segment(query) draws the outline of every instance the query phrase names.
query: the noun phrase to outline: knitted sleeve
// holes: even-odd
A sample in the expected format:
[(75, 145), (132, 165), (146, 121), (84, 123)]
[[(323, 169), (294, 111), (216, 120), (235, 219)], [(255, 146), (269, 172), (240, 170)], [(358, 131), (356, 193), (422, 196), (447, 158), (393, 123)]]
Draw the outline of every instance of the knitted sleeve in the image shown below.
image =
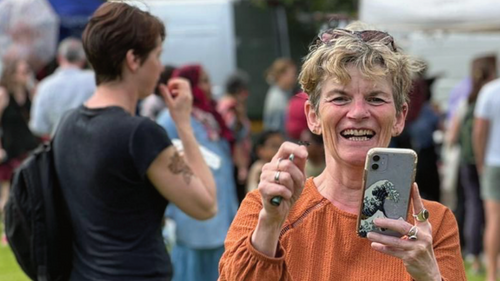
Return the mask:
[(279, 248), (275, 257), (269, 257), (261, 253), (252, 246), (251, 239), (252, 234), (257, 224), (259, 213), (262, 208), (261, 197), (257, 190), (255, 190), (247, 195), (242, 204), (230, 228), (225, 241), (225, 251), (219, 263), (220, 281), (233, 280), (253, 280), (257, 281), (268, 280), (278, 280), (282, 281), (291, 280), (288, 272), (286, 266), (284, 249), (278, 244)]

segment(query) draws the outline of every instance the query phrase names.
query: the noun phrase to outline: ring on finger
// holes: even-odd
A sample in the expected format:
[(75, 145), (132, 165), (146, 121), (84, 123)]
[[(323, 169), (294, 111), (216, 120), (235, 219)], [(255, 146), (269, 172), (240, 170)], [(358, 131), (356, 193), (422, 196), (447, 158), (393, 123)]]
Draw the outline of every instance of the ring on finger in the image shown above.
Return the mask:
[(408, 239), (413, 240), (417, 240), (417, 235), (419, 230), (417, 226), (412, 226), (410, 230), (408, 231), (407, 235)]
[(430, 215), (427, 209), (423, 208), (417, 215), (413, 214), (413, 216), (416, 220), (420, 222), (424, 222), (427, 221)]
[(282, 158), (278, 158), (277, 162), (277, 166), (276, 170), (279, 171), (279, 167), (280, 163), (283, 159)]
[(291, 154), (290, 154), (288, 159), (292, 162), (293, 162), (294, 158), (295, 157), (293, 153)]
[(279, 181), (280, 173), (282, 172), (278, 171), (275, 173), (274, 180), (277, 184), (280, 184), (280, 179)]

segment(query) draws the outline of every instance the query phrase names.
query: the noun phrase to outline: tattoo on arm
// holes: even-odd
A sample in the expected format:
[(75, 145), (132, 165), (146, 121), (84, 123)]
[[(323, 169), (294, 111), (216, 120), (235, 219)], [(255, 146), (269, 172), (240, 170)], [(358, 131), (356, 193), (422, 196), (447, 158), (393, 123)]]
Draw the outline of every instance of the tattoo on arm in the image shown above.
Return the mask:
[(189, 185), (192, 176), (194, 175), (190, 168), (185, 162), (183, 158), (176, 151), (172, 156), (169, 163), (168, 167), (171, 172), (175, 174), (182, 174), (183, 177), (185, 182)]

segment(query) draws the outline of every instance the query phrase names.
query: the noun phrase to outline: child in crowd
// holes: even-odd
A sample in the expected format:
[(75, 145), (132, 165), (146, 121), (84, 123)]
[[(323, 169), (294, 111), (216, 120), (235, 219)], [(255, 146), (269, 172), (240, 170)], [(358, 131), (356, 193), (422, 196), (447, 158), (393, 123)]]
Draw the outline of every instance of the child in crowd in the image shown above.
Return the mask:
[(268, 130), (270, 131), (265, 131), (259, 136), (254, 148), (255, 153), (257, 160), (252, 164), (249, 172), (246, 191), (249, 192), (257, 188), (260, 180), (260, 176), (262, 168), (265, 163), (270, 162), (274, 154), (276, 154), (278, 150), (281, 145), (285, 140), (283, 135), (280, 131)]

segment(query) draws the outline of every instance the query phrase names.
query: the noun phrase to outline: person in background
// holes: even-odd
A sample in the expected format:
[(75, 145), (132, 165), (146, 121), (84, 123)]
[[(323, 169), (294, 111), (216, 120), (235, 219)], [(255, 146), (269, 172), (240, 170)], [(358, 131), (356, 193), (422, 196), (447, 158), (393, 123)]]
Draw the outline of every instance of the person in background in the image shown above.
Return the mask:
[(307, 93), (301, 92), (292, 97), (289, 102), (287, 112), (286, 125), (285, 123), (287, 136), (291, 141), (299, 141), (304, 130), (308, 130), (307, 123), (307, 119), (305, 115), (304, 109), (304, 105), (308, 98)]
[[(193, 95), (193, 108), (190, 120), (194, 135), (200, 146), (214, 178), (217, 188), (217, 200), (219, 207), (217, 215), (210, 219), (202, 222), (191, 218), (175, 204), (168, 205), (166, 215), (176, 223), (176, 243), (171, 251), (174, 270), (173, 280), (182, 281), (194, 281), (201, 280), (214, 281), (218, 279), (217, 265), (224, 250), (224, 239), (238, 207), (234, 174), (234, 167), (231, 149), (234, 139), (232, 132), (226, 125), (223, 119), (216, 110), (216, 105), (212, 98), (210, 81), (207, 72), (199, 65), (187, 65), (174, 70), (173, 78), (184, 78), (188, 80), (191, 86)], [(174, 143), (184, 128), (175, 125), (175, 121), (170, 110), (164, 110), (158, 117), (158, 123), (165, 128)], [(178, 147), (186, 153), (188, 148)], [(189, 197), (185, 199), (186, 203), (190, 201)]]
[(163, 69), (160, 59), (165, 32), (163, 23), (149, 13), (123, 2), (105, 2), (96, 10), (83, 31), (82, 40), (86, 55), (95, 72), (97, 88), (94, 94), (82, 105), (63, 116), (53, 139), (53, 148), (55, 168), (64, 199), (67, 203), (73, 236), (73, 264), (70, 280), (171, 280), (172, 268), (161, 233), (161, 226), (166, 206), (170, 202), (191, 216), (200, 220), (212, 218), (217, 212), (216, 187), (209, 169), (202, 155), (190, 124), (192, 97), (189, 83), (183, 79), (174, 79), (159, 87), (179, 131), (179, 139), (185, 149), (183, 156), (179, 154), (164, 129), (148, 118), (136, 116), (137, 101), (152, 93)]
[(254, 153), (257, 159), (251, 166), (249, 173), (246, 189), (246, 193), (250, 192), (257, 189), (260, 179), (262, 168), (265, 164), (271, 161), (273, 156), (275, 155), (285, 140), (283, 134), (279, 131), (273, 131), (271, 130), (262, 132), (258, 137), (256, 142), (254, 146)]
[(263, 126), (264, 130), (279, 130), (285, 133), (285, 128), (286, 112), (291, 94), (293, 89), (296, 84), (297, 72), (297, 68), (292, 60), (284, 58), (279, 58), (273, 62), (267, 71), (266, 77), (270, 87), (265, 98), (263, 114)]
[(438, 158), (436, 146), (433, 136), (434, 132), (440, 128), (440, 115), (438, 109), (432, 102), (431, 84), (435, 79), (425, 79), (422, 74), (414, 81), (414, 85), (411, 95), (410, 93), (409, 115), (406, 121), (407, 130), (411, 144), (410, 148), (416, 151), (418, 156), (417, 171), (415, 179), (421, 186), (420, 191), (422, 198), (440, 202), (441, 197), (440, 180), (438, 169)]
[[(1, 137), (0, 152), (0, 213), (2, 213), (9, 195), (11, 177), (14, 171), (20, 164), (30, 151), (37, 147), (39, 140), (30, 131), (28, 125), (30, 119), (31, 97), (32, 72), (27, 62), (23, 60), (11, 59), (4, 62), (3, 71), (0, 77), (0, 133)], [(6, 243), (5, 236), (2, 236), (2, 243)]]
[[(454, 203), (454, 213), (458, 223), (462, 248), (468, 247), (464, 243), (467, 239), (465, 236), (465, 229), (466, 217), (469, 210), (467, 210), (464, 187), (461, 181), (460, 168), (462, 162), (460, 145), (458, 141), (458, 129), (461, 122), (457, 122), (463, 119), (466, 113), (468, 96), (472, 93), (473, 87), (472, 83), (473, 79), (469, 74), (454, 87), (450, 93), (448, 102), (446, 118), (444, 123), (446, 131), (441, 153), (442, 165), (441, 164), (442, 175), (441, 186), (443, 191), (448, 192), (448, 198), (453, 198), (451, 202)], [(484, 61), (491, 65), (497, 65), (497, 60), (496, 55), (486, 54), (477, 57), (472, 61), (471, 65), (476, 61)]]
[(451, 125), (454, 115), (456, 114), (460, 104), (467, 99), (468, 95), (472, 92), (472, 78), (468, 76), (460, 81), (451, 91), (449, 95), (445, 122), (447, 126)]
[(239, 202), (242, 201), (245, 195), (245, 188), (247, 180), (251, 154), (252, 145), (251, 138), (251, 123), (248, 117), (246, 109), (246, 102), (249, 96), (248, 85), (248, 75), (241, 71), (239, 71), (229, 77), (226, 83), (226, 94), (217, 102), (217, 109), (228, 127), (232, 130), (235, 140), (233, 151), (233, 158), (235, 165), (235, 176), (237, 185)]
[(314, 134), (308, 129), (307, 120), (304, 110), (304, 106), (308, 98), (307, 93), (301, 92), (292, 97), (289, 103), (288, 110), (288, 117), (286, 121), (286, 129), (289, 140), (294, 141), (301, 141), (301, 143), (306, 144), (309, 155), (308, 161), (306, 162), (305, 171), (306, 177), (317, 176), (325, 169), (325, 159), (323, 141), (321, 135)]
[(154, 90), (154, 94), (150, 95), (140, 102), (140, 115), (146, 117), (150, 118), (150, 119), (155, 121), (157, 117), (162, 110), (166, 108), (166, 105), (161, 95), (160, 86), (162, 84), (166, 84), (171, 77), (175, 67), (169, 65), (165, 65), (157, 85)]
[(57, 53), (57, 59), (59, 66), (53, 74), (43, 79), (39, 84), (35, 93), (33, 104), (31, 108), (31, 119), (29, 124), (31, 131), (36, 135), (48, 139), (55, 130), (62, 116), (67, 110), (75, 108), (84, 103), (94, 93), (96, 86), (94, 71), (83, 69), (86, 62), (86, 56), (81, 41), (75, 38), (65, 38), (59, 45)]
[(305, 173), (306, 177), (314, 177), (318, 176), (322, 173), (325, 168), (325, 153), (323, 139), (321, 135), (314, 134), (307, 128), (301, 133), (300, 140), (302, 143), (307, 145), (308, 156), (308, 160), (305, 166)]
[(485, 217), (484, 250), (485, 249), (487, 268), (487, 281), (493, 281), (497, 280), (498, 266), (498, 257), (500, 253), (500, 149), (500, 79), (497, 79), (485, 85), (480, 91), (474, 110), (473, 138), (472, 140), (474, 153), (476, 164), (480, 178), (481, 197), (484, 203)]
[[(331, 29), (321, 33), (310, 48), (310, 52), (305, 58), (299, 78), (302, 88), (309, 96), (305, 109), (309, 128), (313, 133), (322, 135), (325, 147), (326, 167), (319, 176), (306, 179), (304, 171), (308, 155), (306, 147), (286, 141), (268, 164), (263, 166), (258, 189), (249, 193), (242, 203), (227, 235), (224, 254), (220, 263), (221, 280), (454, 280), (466, 280), (463, 262), (461, 258), (457, 226), (452, 212), (438, 202), (421, 200), (416, 183), (412, 185), (410, 213), (407, 220), (379, 218), (374, 221), (375, 227), (393, 230), (402, 236), (396, 237), (368, 231), (367, 238), (356, 236), (356, 226), (363, 190), (363, 174), (367, 152), (373, 147), (388, 147), (391, 137), (402, 132), (408, 110), (408, 97), (412, 84), (411, 76), (422, 69), (422, 64), (402, 52), (389, 34), (369, 28), (359, 23), (354, 23), (343, 29)], [(281, 204), (276, 204), (275, 196), (281, 196)]]
[(464, 229), (466, 252), (473, 257), (472, 268), (473, 272), (477, 273), (482, 269), (480, 255), (482, 248), (482, 240), (484, 224), (484, 215), (483, 202), (480, 195), (480, 183), (473, 149), (472, 140), (474, 117), (474, 111), (479, 92), (484, 85), (496, 78), (496, 61), (489, 58), (482, 57), (474, 60), (471, 67), (472, 89), (467, 99), (462, 101), (458, 109), (451, 122), (448, 142), (453, 145), (459, 143), (461, 148), (460, 163), (460, 181), (464, 189), (465, 194), (464, 198), (467, 212), (465, 214), (465, 222)]

